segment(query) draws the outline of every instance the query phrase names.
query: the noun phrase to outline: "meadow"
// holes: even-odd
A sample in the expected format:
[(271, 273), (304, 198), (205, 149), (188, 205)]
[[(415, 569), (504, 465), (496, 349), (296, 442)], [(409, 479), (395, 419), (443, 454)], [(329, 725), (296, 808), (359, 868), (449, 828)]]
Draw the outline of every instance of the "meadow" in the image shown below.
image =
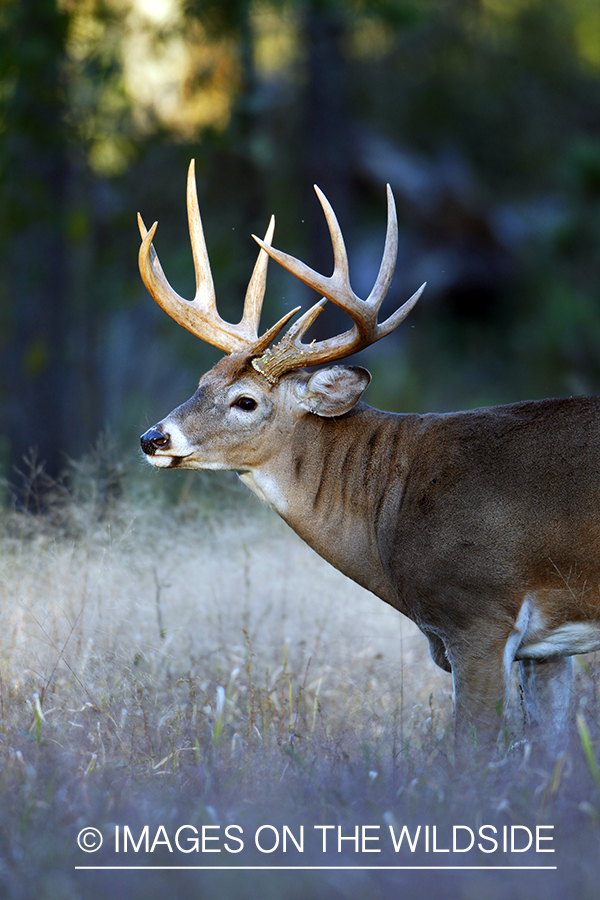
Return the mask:
[[(425, 640), (411, 623), (326, 564), (228, 474), (123, 472), (89, 461), (73, 469), (68, 488), (56, 484), (52, 502), (40, 513), (32, 496), (26, 508), (4, 510), (0, 541), (0, 897), (69, 900), (100, 897), (370, 898), (427, 896), (449, 898), (598, 897), (600, 821), (598, 666), (594, 656), (578, 658), (571, 743), (557, 759), (542, 758), (523, 738), (523, 712), (516, 683), (504, 745), (497, 758), (461, 774), (452, 767), (452, 679), (432, 664)], [(552, 839), (553, 854), (501, 847), (501, 836), (517, 826), (518, 842), (540, 825)], [(498, 847), (447, 852), (459, 824), (461, 842), (488, 825), (498, 837)], [(103, 836), (103, 847), (93, 854), (78, 847), (77, 836), (92, 826)], [(398, 852), (392, 845), (404, 826), (409, 830)], [(118, 865), (161, 867), (152, 870), (108, 868)], [(516, 866), (556, 866), (556, 870), (522, 870)], [(478, 868), (440, 870), (439, 865)]]

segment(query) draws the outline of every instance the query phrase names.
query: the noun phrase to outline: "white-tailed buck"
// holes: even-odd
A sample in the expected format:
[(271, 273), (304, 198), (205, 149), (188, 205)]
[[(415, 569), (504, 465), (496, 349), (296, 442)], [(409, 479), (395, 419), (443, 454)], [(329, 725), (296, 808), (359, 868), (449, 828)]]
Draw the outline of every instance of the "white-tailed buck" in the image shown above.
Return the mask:
[[(335, 365), (305, 373), (303, 367), (336, 361), (388, 335), (407, 315), (420, 297), (422, 287), (381, 325), (377, 314), (392, 280), (397, 252), (397, 222), (392, 194), (388, 186), (388, 224), (382, 263), (374, 288), (364, 301), (350, 287), (345, 244), (335, 215), (323, 194), (316, 189), (330, 229), (335, 265), (329, 278), (271, 246), (274, 224), (271, 220), (248, 287), (241, 322), (233, 326), (219, 317), (201, 223), (192, 162), (188, 176), (187, 205), (197, 291), (191, 303), (180, 297), (167, 282), (152, 244), (157, 224), (148, 232), (140, 218), (142, 241), (138, 260), (143, 281), (157, 303), (187, 330), (229, 354), (202, 377), (195, 394), (142, 436), (140, 444), (150, 463), (158, 467), (232, 470), (326, 560), (414, 621), (428, 638), (433, 660), (454, 677), (457, 744), (491, 747), (498, 735), (507, 701), (512, 663), (518, 659), (530, 723), (560, 731), (566, 722), (572, 676), (571, 656), (600, 648), (600, 400), (592, 398), (549, 399), (440, 415), (391, 414), (371, 408), (359, 400), (371, 377), (364, 368)], [(269, 256), (323, 296), (273, 346), (269, 346), (296, 309), (259, 337), (258, 330)], [(307, 343), (301, 340), (328, 300), (334, 303), (354, 320), (351, 329), (329, 340)]]

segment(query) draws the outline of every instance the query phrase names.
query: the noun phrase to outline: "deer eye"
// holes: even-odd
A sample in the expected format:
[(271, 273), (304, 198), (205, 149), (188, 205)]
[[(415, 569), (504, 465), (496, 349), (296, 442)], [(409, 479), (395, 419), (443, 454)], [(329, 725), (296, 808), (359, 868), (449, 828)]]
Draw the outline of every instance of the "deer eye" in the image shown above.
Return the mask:
[(246, 396), (242, 396), (237, 399), (232, 405), (241, 409), (245, 411), (253, 411), (257, 406), (257, 402), (253, 398)]

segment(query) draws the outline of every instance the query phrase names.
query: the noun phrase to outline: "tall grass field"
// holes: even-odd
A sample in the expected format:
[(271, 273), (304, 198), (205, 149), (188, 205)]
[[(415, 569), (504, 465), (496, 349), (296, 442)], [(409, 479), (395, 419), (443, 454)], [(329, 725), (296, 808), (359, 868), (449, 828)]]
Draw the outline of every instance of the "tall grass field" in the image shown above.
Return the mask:
[(510, 716), (498, 754), (492, 761), (479, 760), (468, 773), (452, 766), (452, 678), (431, 663), (426, 642), (412, 623), (330, 567), (229, 475), (157, 473), (148, 469), (108, 479), (91, 464), (74, 469), (67, 488), (56, 486), (55, 499), (40, 512), (33, 497), (25, 508), (4, 510), (0, 530), (0, 898), (74, 900), (81, 898), (366, 898), (583, 898), (598, 898), (600, 878), (600, 742), (597, 661), (593, 655), (578, 658), (570, 743), (557, 758), (546, 758), (523, 739), (523, 711), (516, 674)]

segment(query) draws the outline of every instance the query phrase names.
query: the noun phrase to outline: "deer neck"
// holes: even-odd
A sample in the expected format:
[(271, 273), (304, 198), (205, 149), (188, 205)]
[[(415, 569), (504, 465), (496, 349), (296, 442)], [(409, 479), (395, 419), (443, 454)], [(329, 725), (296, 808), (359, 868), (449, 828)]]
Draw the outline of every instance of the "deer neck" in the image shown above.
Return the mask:
[(281, 516), (305, 542), (336, 568), (383, 599), (396, 604), (396, 592), (380, 553), (378, 534), (388, 516), (399, 513), (409, 468), (412, 417), (380, 412), (361, 403), (346, 415), (335, 420), (309, 415), (301, 419), (280, 451), (259, 467), (239, 477)]

